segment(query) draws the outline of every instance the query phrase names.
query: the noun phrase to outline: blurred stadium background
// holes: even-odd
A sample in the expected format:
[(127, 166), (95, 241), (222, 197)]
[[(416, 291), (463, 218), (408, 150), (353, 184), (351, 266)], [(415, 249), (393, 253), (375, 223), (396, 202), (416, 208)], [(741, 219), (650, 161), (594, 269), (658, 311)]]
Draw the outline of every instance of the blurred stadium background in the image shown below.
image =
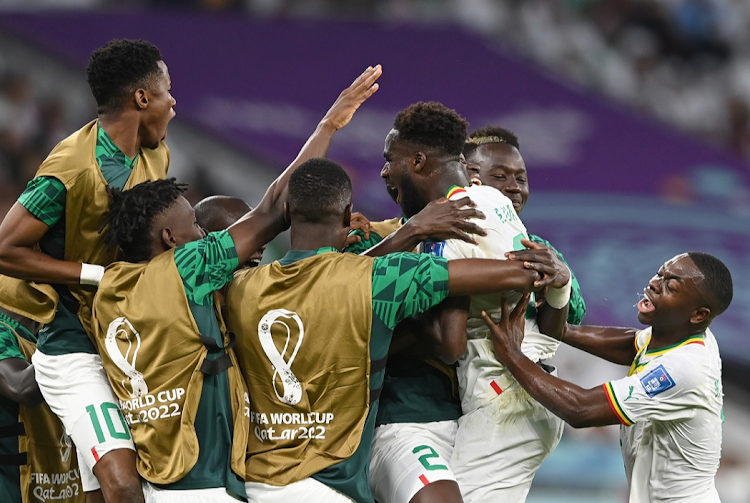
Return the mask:
[[(714, 325), (725, 367), (725, 419), (723, 457), (716, 484), (725, 503), (750, 503), (750, 336), (750, 38), (750, 3), (745, 0), (339, 0), (0, 0), (0, 216), (10, 207), (54, 144), (96, 115), (83, 73), (90, 51), (112, 38), (147, 38), (160, 47), (171, 74), (178, 115), (170, 126), (171, 174), (191, 184), (191, 201), (212, 194), (232, 194), (255, 204), (273, 178), (292, 158), (339, 92), (368, 65), (383, 64), (382, 88), (335, 138), (329, 156), (346, 166), (355, 183), (355, 208), (375, 220), (398, 215), (379, 178), (383, 140), (397, 111), (416, 101), (438, 100), (457, 110), (470, 121), (470, 130), (489, 124), (503, 125), (519, 134), (533, 193), (522, 217), (529, 229), (560, 248), (579, 278), (588, 307), (586, 324), (634, 325), (637, 295), (662, 262), (679, 252), (702, 250), (721, 257), (734, 273), (735, 297), (732, 306)], [(561, 444), (537, 475), (528, 502), (627, 502), (627, 488), (619, 450), (617, 427), (567, 431)], [(624, 370), (563, 347), (556, 359), (561, 376), (588, 387), (622, 375)], [(282, 256), (288, 243), (283, 235), (267, 250), (265, 262)]]

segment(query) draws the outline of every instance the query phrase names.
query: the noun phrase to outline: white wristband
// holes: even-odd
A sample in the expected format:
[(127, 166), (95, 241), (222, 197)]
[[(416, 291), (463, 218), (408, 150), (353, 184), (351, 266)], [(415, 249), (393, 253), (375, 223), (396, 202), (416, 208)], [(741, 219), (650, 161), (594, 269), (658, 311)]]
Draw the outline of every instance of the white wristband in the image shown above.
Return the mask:
[(556, 309), (562, 309), (569, 302), (572, 284), (572, 273), (567, 283), (562, 288), (549, 288), (545, 298), (547, 304)]
[(105, 269), (103, 266), (92, 264), (82, 263), (81, 271), (80, 276), (80, 284), (85, 285), (91, 285), (98, 286), (103, 276)]

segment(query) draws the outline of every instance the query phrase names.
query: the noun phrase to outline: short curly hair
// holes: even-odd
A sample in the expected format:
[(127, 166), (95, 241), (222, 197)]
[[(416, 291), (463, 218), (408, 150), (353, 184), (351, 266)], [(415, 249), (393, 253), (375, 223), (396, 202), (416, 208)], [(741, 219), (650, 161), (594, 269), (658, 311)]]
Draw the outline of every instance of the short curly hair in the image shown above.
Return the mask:
[(398, 131), (398, 139), (409, 144), (433, 148), (448, 154), (457, 156), (461, 154), (466, 138), (468, 122), (454, 110), (446, 107), (442, 104), (437, 102), (418, 102), (399, 112), (394, 121), (394, 129)]
[(711, 305), (712, 313), (712, 318), (717, 316), (724, 312), (730, 305), (733, 297), (733, 282), (731, 274), (726, 265), (718, 258), (709, 254), (701, 252), (688, 252), (687, 255), (694, 263), (704, 277), (704, 281), (699, 285), (700, 290), (707, 298)]
[(474, 153), (479, 145), (494, 143), (505, 143), (515, 148), (520, 151), (520, 144), (517, 135), (510, 130), (497, 126), (485, 126), (469, 134), (463, 149), (463, 154), (467, 157)]
[(93, 52), (86, 68), (87, 78), (91, 91), (96, 101), (99, 111), (117, 111), (122, 109), (126, 101), (126, 97), (138, 87), (150, 84), (152, 79), (162, 72), (157, 63), (162, 60), (161, 52), (154, 44), (142, 39), (135, 40), (129, 39), (114, 39)]
[(331, 160), (323, 158), (312, 158), (299, 166), (290, 177), (288, 187), (288, 203), (290, 214), (300, 222), (315, 223), (322, 223), (334, 218), (339, 218), (351, 202), (352, 192), (351, 180), (345, 170), (338, 164)]
[(187, 188), (186, 184), (176, 182), (174, 178), (142, 182), (127, 190), (109, 188), (110, 208), (106, 216), (104, 240), (106, 245), (110, 247), (119, 247), (123, 254), (126, 261), (135, 263), (147, 260), (151, 257), (152, 248), (151, 235), (154, 219), (160, 214), (172, 206)]

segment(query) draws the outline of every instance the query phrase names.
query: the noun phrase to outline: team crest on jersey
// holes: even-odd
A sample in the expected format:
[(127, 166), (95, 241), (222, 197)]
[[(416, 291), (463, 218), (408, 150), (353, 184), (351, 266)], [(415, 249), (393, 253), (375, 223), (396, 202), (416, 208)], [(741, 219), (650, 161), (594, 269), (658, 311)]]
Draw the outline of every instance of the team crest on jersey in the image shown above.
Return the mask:
[(440, 257), (443, 257), (445, 246), (445, 241), (434, 241), (428, 240), (424, 242), (424, 248), (423, 252), (429, 254)]
[(649, 397), (653, 397), (675, 386), (675, 383), (663, 365), (659, 365), (641, 378), (641, 383), (645, 391)]
[[(105, 347), (111, 360), (127, 377), (121, 381), (122, 387), (127, 389), (132, 399), (148, 394), (149, 390), (142, 373), (136, 369), (136, 361), (141, 345), (141, 336), (126, 317), (118, 317), (109, 324), (105, 340)], [(126, 381), (130, 381), (130, 391), (126, 385)]]

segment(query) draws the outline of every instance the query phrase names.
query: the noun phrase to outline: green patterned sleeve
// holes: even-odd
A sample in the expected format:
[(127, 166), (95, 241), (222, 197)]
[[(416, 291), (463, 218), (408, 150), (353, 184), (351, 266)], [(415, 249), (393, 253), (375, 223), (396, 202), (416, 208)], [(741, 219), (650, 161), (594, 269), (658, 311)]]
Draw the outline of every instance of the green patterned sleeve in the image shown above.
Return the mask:
[(17, 201), (32, 214), (46, 225), (50, 227), (57, 223), (64, 214), (66, 199), (66, 189), (62, 182), (53, 177), (41, 176), (33, 179), (28, 183), (26, 188)]
[(4, 324), (0, 324), (0, 361), (11, 358), (17, 358), (26, 359), (21, 352), (15, 335), (11, 328)]
[(571, 286), (571, 293), (567, 323), (576, 325), (580, 325), (586, 313), (586, 307), (585, 302), (582, 296), (580, 285), (572, 269), (566, 261), (561, 253), (551, 245), (551, 243), (535, 235), (529, 234), (529, 239), (534, 242), (539, 243), (553, 250), (559, 257), (565, 265), (569, 267), (572, 279)]
[(448, 263), (446, 259), (425, 254), (416, 254), (403, 252), (390, 254), (374, 259), (372, 287), (373, 293), (373, 311), (391, 330), (403, 320), (426, 311), (443, 300), (448, 296)]
[(361, 238), (360, 242), (351, 244), (344, 249), (344, 252), (349, 253), (361, 254), (381, 242), (384, 239), (378, 234), (371, 231), (369, 240), (364, 240), (364, 232), (358, 229), (353, 231), (349, 234), (350, 236), (355, 235)]
[(174, 256), (178, 271), (183, 281), (188, 299), (200, 305), (209, 305), (213, 296), (213, 292), (219, 290), (232, 280), (234, 271), (239, 265), (237, 253), (234, 242), (231, 236), (226, 230), (209, 233), (205, 238), (182, 245), (175, 249)]

